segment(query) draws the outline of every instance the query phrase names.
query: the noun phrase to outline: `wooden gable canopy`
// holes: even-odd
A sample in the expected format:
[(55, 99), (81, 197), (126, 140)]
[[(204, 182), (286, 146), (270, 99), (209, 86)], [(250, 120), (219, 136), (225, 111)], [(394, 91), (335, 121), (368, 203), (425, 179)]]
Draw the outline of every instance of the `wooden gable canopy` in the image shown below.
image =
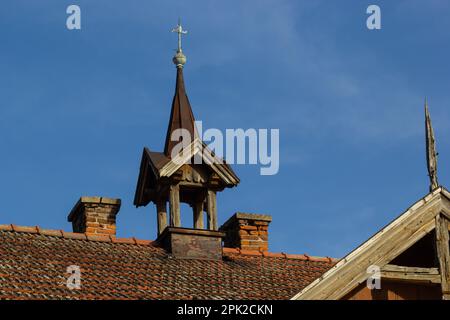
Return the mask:
[[(352, 291), (359, 287), (365, 289), (365, 282), (371, 275), (367, 270), (372, 266), (380, 267), (382, 286), (384, 281), (400, 281), (412, 283), (418, 283), (439, 284), (440, 288), (439, 293), (442, 299), (450, 299), (450, 265), (449, 242), (450, 194), (444, 187), (439, 187), (417, 202), (401, 215), (367, 241), (346, 256), (334, 266), (292, 298), (299, 300), (320, 300), (327, 299), (331, 300), (346, 299)], [(430, 238), (431, 245), (428, 249), (436, 259), (436, 266), (423, 268), (414, 266), (396, 266), (395, 261), (402, 261), (398, 258), (426, 237)], [(420, 255), (412, 255), (407, 261), (411, 262), (420, 259)]]

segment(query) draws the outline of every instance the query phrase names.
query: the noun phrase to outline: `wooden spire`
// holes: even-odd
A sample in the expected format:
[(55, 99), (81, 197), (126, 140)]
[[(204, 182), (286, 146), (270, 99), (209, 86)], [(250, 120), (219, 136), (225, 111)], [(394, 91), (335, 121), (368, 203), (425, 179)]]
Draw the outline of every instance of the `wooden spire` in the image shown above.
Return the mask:
[(192, 142), (198, 135), (195, 125), (195, 120), (190, 103), (185, 90), (182, 66), (177, 66), (177, 73), (175, 94), (173, 99), (169, 123), (166, 138), (164, 152), (165, 155), (170, 158), (173, 147), (178, 144), (180, 140), (172, 141), (171, 137), (173, 132), (178, 129), (184, 129), (188, 131)]
[(438, 187), (437, 170), (437, 154), (435, 144), (435, 140), (434, 133), (428, 108), (427, 100), (425, 100), (425, 118), (426, 140), (426, 147), (427, 165), (428, 173), (430, 180), (430, 192)]

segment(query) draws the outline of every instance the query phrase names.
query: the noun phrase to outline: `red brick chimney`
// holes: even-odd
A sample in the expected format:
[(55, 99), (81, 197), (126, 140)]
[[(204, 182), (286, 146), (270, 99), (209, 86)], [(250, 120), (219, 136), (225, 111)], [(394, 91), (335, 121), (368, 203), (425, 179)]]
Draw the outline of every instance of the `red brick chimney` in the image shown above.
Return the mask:
[(273, 218), (269, 215), (253, 214), (237, 212), (222, 225), (219, 230), (225, 232), (224, 247), (237, 248), (244, 250), (268, 251), (268, 227)]
[(69, 214), (68, 221), (72, 222), (73, 232), (80, 233), (85, 233), (88, 235), (105, 235), (116, 236), (116, 216), (119, 211), (121, 204), (121, 199), (116, 199), (101, 197), (81, 197)]

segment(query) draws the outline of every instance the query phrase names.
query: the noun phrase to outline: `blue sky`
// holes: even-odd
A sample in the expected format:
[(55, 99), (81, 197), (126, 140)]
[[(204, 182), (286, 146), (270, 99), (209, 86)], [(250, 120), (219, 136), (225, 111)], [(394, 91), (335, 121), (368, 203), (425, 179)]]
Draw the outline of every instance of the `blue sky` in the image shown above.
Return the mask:
[[(154, 206), (135, 209), (132, 204), (142, 149), (145, 145), (154, 150), (162, 150), (174, 89), (175, 69), (171, 61), (176, 45), (176, 36), (170, 33), (180, 15), (189, 34), (182, 45), (189, 60), (185, 68), (186, 87), (196, 118), (203, 121), (204, 128), (280, 128), (280, 172), (274, 176), (260, 176), (258, 166), (233, 166), (242, 181), (237, 188), (225, 191), (218, 196), (219, 222), (223, 222), (236, 211), (271, 214), (270, 251), (341, 257), (385, 225), (428, 191), (425, 157), (423, 99), (428, 96), (439, 152), (439, 180), (444, 186), (449, 183), (450, 143), (450, 92), (450, 26), (448, 1), (401, 0), (391, 1), (282, 1), (278, 0), (220, 1), (83, 1), (38, 1), (2, 0), (0, 14), (0, 208), (0, 224), (38, 225), (44, 228), (72, 230), (66, 216), (79, 197), (96, 195), (121, 198), (123, 203), (118, 219), (118, 236), (154, 239), (156, 234)], [(78, 4), (82, 11), (82, 31), (70, 31), (65, 28), (66, 9), (69, 4)], [(378, 4), (382, 11), (382, 30), (370, 32), (366, 27), (366, 9), (369, 4)], [(185, 225), (191, 224), (191, 212), (181, 215)]]

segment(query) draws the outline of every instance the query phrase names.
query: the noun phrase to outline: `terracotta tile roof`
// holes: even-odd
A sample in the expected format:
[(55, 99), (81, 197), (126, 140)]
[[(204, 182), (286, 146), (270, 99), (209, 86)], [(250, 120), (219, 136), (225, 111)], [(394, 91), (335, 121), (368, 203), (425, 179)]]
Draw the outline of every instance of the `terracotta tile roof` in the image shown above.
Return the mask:
[[(238, 249), (223, 248), (224, 255), (222, 261), (185, 259), (175, 259), (163, 249), (146, 240), (112, 238), (108, 236), (88, 236), (84, 234), (42, 229), (38, 227), (21, 227), (13, 225), (0, 225), (0, 299), (289, 299), (331, 267), (336, 261), (332, 259), (280, 253), (263, 253), (256, 251), (242, 251)], [(66, 268), (71, 265), (78, 265), (81, 269), (81, 290), (71, 290), (65, 285), (69, 276)]]

